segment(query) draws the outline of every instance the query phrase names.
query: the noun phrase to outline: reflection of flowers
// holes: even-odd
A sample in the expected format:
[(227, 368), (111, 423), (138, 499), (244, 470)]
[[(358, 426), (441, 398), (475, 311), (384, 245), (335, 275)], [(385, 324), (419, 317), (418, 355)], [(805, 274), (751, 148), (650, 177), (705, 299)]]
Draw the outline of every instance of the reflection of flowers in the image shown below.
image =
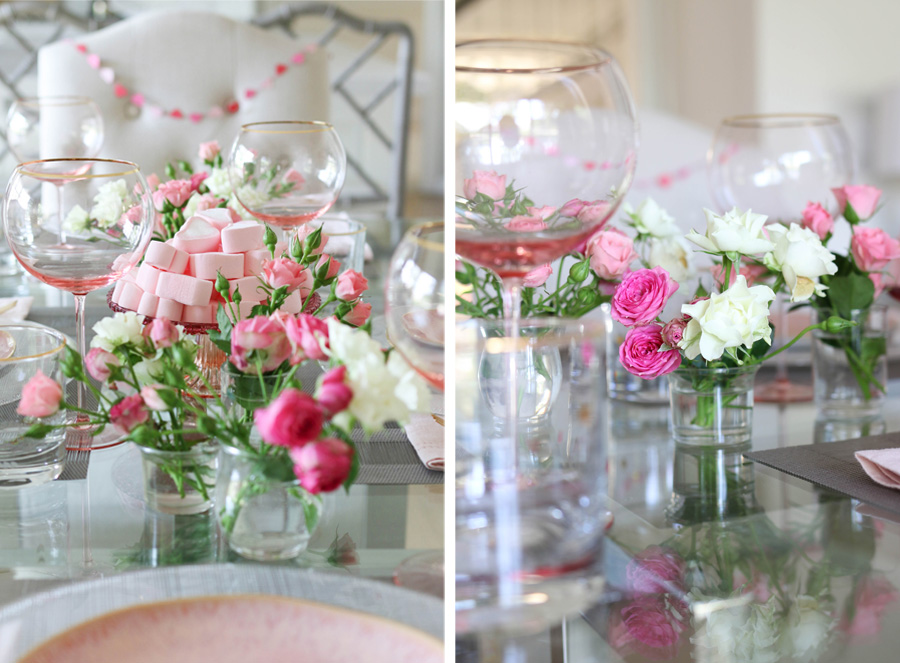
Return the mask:
[(882, 575), (863, 575), (855, 584), (854, 592), (848, 599), (838, 627), (841, 631), (851, 636), (868, 636), (878, 634), (881, 630), (881, 621), (882, 613), (886, 611), (890, 605), (896, 603), (900, 598), (900, 594), (894, 586)]

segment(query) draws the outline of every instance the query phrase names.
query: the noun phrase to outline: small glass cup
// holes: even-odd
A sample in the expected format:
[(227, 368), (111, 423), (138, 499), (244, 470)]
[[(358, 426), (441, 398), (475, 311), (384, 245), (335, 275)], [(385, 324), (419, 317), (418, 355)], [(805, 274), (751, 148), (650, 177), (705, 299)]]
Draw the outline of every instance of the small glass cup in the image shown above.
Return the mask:
[[(0, 325), (0, 488), (12, 488), (45, 483), (56, 479), (62, 472), (65, 455), (64, 444), (65, 428), (55, 429), (42, 438), (29, 438), (24, 435), (37, 420), (17, 413), (25, 384), (39, 372), (65, 387), (60, 364), (66, 344), (65, 336), (56, 330), (36, 325)], [(40, 424), (61, 425), (66, 421), (65, 411), (61, 410), (51, 416), (40, 418)]]
[(366, 226), (361, 222), (347, 218), (327, 215), (308, 223), (313, 228), (322, 228), (322, 233), (329, 238), (324, 252), (340, 262), (339, 274), (349, 270), (353, 270), (361, 274), (364, 272), (366, 237)]

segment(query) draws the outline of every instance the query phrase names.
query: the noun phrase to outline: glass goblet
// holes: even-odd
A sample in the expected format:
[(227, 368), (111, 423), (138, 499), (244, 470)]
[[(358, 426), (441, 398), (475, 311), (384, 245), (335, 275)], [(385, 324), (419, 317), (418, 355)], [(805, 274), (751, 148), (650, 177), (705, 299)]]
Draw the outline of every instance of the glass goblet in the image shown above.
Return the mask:
[(444, 392), (444, 327), (445, 305), (444, 256), (444, 223), (425, 223), (412, 228), (405, 234), (393, 255), (390, 263), (385, 290), (385, 307), (386, 329), (389, 342), (397, 349), (410, 365), (436, 389)]
[[(724, 213), (735, 207), (767, 215), (770, 222), (799, 223), (804, 209), (809, 202), (819, 202), (832, 216), (839, 211), (831, 189), (849, 184), (852, 180), (854, 168), (849, 139), (839, 118), (831, 115), (809, 114), (738, 115), (724, 119), (716, 131), (707, 159), (707, 170), (713, 198), (719, 212)], [(774, 381), (755, 388), (755, 400), (763, 402), (799, 402), (812, 400), (812, 386), (793, 382), (789, 378), (785, 352), (776, 359), (776, 377)], [(784, 297), (779, 294), (776, 330), (777, 345), (781, 346), (789, 340), (787, 307)]]
[(495, 272), (504, 282), (504, 316), (510, 320), (520, 316), (520, 292), (524, 276), (532, 269), (566, 255), (589, 237), (613, 214), (632, 181), (638, 137), (635, 109), (627, 83), (615, 59), (604, 51), (577, 44), (520, 40), (482, 40), (459, 44), (456, 49), (456, 187), (457, 193), (456, 250), (460, 256)]
[(250, 214), (262, 222), (281, 227), (287, 241), (295, 228), (320, 216), (330, 209), (340, 195), (346, 172), (346, 153), (336, 130), (329, 123), (314, 121), (272, 121), (251, 123), (243, 125), (233, 144), (229, 158), (228, 171), (235, 197)]
[[(152, 236), (154, 214), (148, 186), (138, 166), (131, 162), (102, 159), (49, 159), (23, 163), (17, 166), (8, 184), (3, 209), (3, 225), (13, 254), (27, 272), (45, 283), (74, 295), (78, 352), (84, 357), (86, 352), (84, 310), (86, 294), (111, 284), (133, 269), (140, 260)], [(78, 382), (77, 405), (83, 409), (87, 401), (87, 388)], [(108, 444), (109, 438), (93, 438), (93, 448)], [(60, 241), (60, 229), (65, 229), (65, 241)], [(57, 204), (64, 200), (65, 207), (58, 209)], [(64, 196), (56, 196), (58, 190), (64, 192)]]
[(102, 147), (104, 138), (104, 126), (101, 110), (91, 98), (78, 96), (42, 96), (16, 99), (10, 107), (6, 121), (7, 138), (10, 149), (19, 162), (35, 160), (42, 158), (81, 157), (96, 157)]

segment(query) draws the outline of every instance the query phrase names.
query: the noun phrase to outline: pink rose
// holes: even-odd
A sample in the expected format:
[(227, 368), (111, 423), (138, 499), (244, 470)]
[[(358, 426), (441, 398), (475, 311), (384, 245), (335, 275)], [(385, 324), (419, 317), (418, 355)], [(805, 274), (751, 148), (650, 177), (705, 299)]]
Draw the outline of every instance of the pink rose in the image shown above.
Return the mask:
[(160, 184), (158, 189), (173, 206), (179, 208), (183, 206), (190, 197), (194, 190), (190, 180), (172, 180)]
[(217, 208), (222, 201), (223, 200), (210, 193), (195, 196), (197, 201), (195, 211), (199, 212), (211, 209)]
[(285, 330), (292, 349), (291, 363), (296, 364), (308, 358), (317, 361), (328, 359), (325, 350), (328, 346), (328, 328), (326, 322), (310, 314), (302, 313), (293, 318), (288, 318), (285, 322)]
[(368, 286), (368, 281), (363, 275), (353, 270), (348, 270), (338, 277), (335, 293), (338, 298), (343, 301), (352, 301), (358, 299), (366, 290)]
[(593, 226), (604, 223), (611, 211), (611, 207), (609, 203), (601, 200), (586, 203), (576, 215), (576, 219), (583, 224), (587, 226)]
[(338, 273), (342, 264), (331, 256), (321, 255), (316, 265), (316, 269), (317, 271), (323, 267), (323, 265), (328, 264), (327, 271), (323, 280), (326, 281), (334, 278)]
[(316, 401), (309, 395), (295, 388), (284, 389), (267, 407), (257, 409), (254, 413), (254, 423), (263, 440), (270, 444), (291, 448), (300, 447), (316, 439), (322, 431), (323, 423), (322, 413)]
[[(766, 275), (768, 270), (765, 266), (756, 264), (743, 264), (739, 271), (732, 269), (730, 276), (730, 280), (729, 287), (735, 283), (736, 278), (739, 274), (744, 276), (748, 286), (751, 286)], [(724, 279), (724, 267), (720, 264), (715, 264), (710, 269), (711, 273), (716, 283), (722, 286)]]
[(157, 383), (150, 385), (146, 385), (140, 389), (140, 395), (145, 405), (150, 409), (156, 411), (164, 411), (170, 408), (160, 396), (159, 391), (167, 388), (163, 385)]
[(195, 192), (203, 181), (208, 177), (208, 173), (204, 172), (198, 172), (192, 174), (189, 179), (191, 190)]
[(357, 327), (364, 325), (370, 316), (372, 309), (372, 305), (368, 303), (360, 301), (343, 317), (343, 321), (348, 324)]
[(611, 311), (613, 319), (626, 326), (630, 326), (651, 322), (661, 313), (669, 299), (679, 286), (662, 267), (657, 266), (652, 269), (643, 269), (628, 273), (616, 289), (611, 304)]
[(297, 170), (290, 168), (285, 173), (283, 177), (283, 182), (291, 184), (293, 188), (297, 188), (302, 187), (306, 180)]
[(287, 292), (292, 292), (308, 281), (309, 276), (303, 266), (289, 258), (279, 258), (263, 262), (263, 272), (266, 283), (273, 288), (277, 288), (283, 286), (287, 286)]
[(846, 215), (846, 208), (849, 204), (860, 221), (868, 219), (875, 211), (882, 191), (872, 186), (860, 185), (832, 188), (832, 190), (842, 214)]
[(879, 297), (886, 287), (886, 281), (884, 275), (880, 272), (871, 272), (867, 274), (875, 287), (874, 294), (875, 298)]
[(353, 397), (352, 389), (345, 383), (346, 366), (340, 365), (328, 371), (320, 380), (319, 388), (316, 393), (316, 397), (324, 411), (330, 416), (345, 410), (349, 405)]
[(306, 445), (301, 448), (291, 450), (290, 455), (294, 463), (294, 471), (302, 487), (312, 494), (334, 491), (341, 486), (349, 474), (352, 465), (353, 449), (347, 443), (335, 438), (326, 438)]
[(827, 210), (818, 203), (809, 202), (802, 214), (802, 226), (811, 230), (817, 234), (822, 241), (833, 231), (834, 224), (834, 220)]
[(576, 198), (565, 203), (559, 210), (560, 216), (575, 218), (588, 203)]
[(217, 141), (213, 140), (208, 142), (201, 143), (199, 147), (199, 157), (205, 162), (213, 162), (220, 152), (220, 147)]
[(671, 348), (675, 348), (682, 339), (684, 330), (689, 320), (686, 316), (668, 321), (662, 328), (661, 333), (663, 342)]
[(42, 371), (38, 370), (33, 377), (29, 379), (23, 387), (20, 401), (16, 410), (19, 415), (33, 417), (46, 417), (56, 413), (60, 409), (63, 393), (61, 385), (55, 380), (45, 375)]
[(124, 398), (113, 406), (110, 410), (109, 417), (112, 424), (118, 429), (124, 433), (129, 433), (135, 428), (149, 419), (149, 412), (140, 394), (134, 394)]
[(100, 348), (92, 348), (87, 354), (84, 361), (85, 367), (90, 376), (101, 383), (105, 383), (109, 378), (111, 374), (111, 368), (121, 366), (121, 362), (117, 356)]
[(877, 635), (881, 630), (881, 616), (890, 604), (896, 602), (900, 596), (894, 586), (885, 577), (865, 576), (859, 582), (853, 595), (854, 614), (851, 621), (846, 613), (842, 614), (838, 629), (852, 636), (862, 636)]
[(169, 347), (178, 341), (180, 337), (179, 328), (166, 318), (155, 318), (145, 329), (145, 333), (148, 333), (150, 339), (156, 348), (164, 348)]
[(544, 284), (549, 279), (553, 272), (552, 265), (548, 263), (540, 266), (532, 270), (525, 275), (523, 283), (525, 287), (538, 287)]
[(167, 199), (165, 192), (160, 190), (157, 190), (152, 193), (152, 198), (154, 209), (161, 212)]
[(854, 226), (851, 242), (851, 250), (854, 260), (859, 268), (864, 271), (879, 271), (885, 268), (890, 261), (900, 257), (900, 241), (891, 237), (882, 229), (868, 226)]
[[(307, 224), (299, 227), (295, 235), (294, 240), (298, 242), (302, 245), (303, 243), (310, 234), (316, 230), (316, 229)], [(321, 255), (325, 246), (326, 246), (328, 239), (326, 235), (322, 234), (320, 245), (309, 254), (312, 255)]]
[(669, 648), (676, 644), (686, 625), (674, 617), (671, 610), (666, 606), (664, 598), (660, 596), (642, 596), (624, 608), (621, 613), (622, 621), (629, 636), (642, 645), (659, 650)]
[(624, 340), (619, 349), (619, 358), (622, 365), (631, 373), (643, 379), (652, 379), (670, 373), (679, 367), (682, 360), (680, 351), (675, 348), (665, 351), (660, 351), (663, 344), (662, 327), (657, 324), (648, 324), (634, 327), (628, 331)]
[(647, 548), (636, 555), (628, 564), (626, 570), (626, 575), (630, 589), (634, 592), (640, 594), (659, 594), (674, 593), (684, 589), (685, 562), (678, 554), (671, 549), (654, 545)]
[(473, 201), (479, 192), (495, 201), (504, 199), (506, 194), (506, 176), (498, 174), (492, 171), (474, 171), (472, 178), (464, 180), (463, 187), (463, 191), (464, 197)]
[(519, 232), (535, 232), (540, 231), (546, 228), (546, 222), (539, 216), (526, 216), (520, 215), (512, 218), (505, 226), (508, 230)]
[(556, 212), (556, 208), (551, 206), (543, 206), (541, 207), (527, 207), (526, 209), (528, 213), (531, 217), (538, 217), (545, 220), (552, 216)]
[(239, 322), (233, 327), (231, 343), (231, 362), (240, 370), (246, 372), (250, 369), (255, 367), (255, 360), (259, 360), (261, 364), (261, 371), (267, 372), (275, 369), (291, 355), (291, 347), (283, 327), (278, 321), (262, 316), (257, 316)]
[(589, 257), (591, 267), (602, 280), (617, 280), (627, 271), (631, 263), (639, 257), (634, 249), (632, 239), (616, 228), (597, 232), (587, 243), (586, 252)]
[(158, 187), (160, 183), (160, 177), (154, 173), (153, 174), (148, 175), (146, 179), (148, 187), (151, 191), (155, 191)]

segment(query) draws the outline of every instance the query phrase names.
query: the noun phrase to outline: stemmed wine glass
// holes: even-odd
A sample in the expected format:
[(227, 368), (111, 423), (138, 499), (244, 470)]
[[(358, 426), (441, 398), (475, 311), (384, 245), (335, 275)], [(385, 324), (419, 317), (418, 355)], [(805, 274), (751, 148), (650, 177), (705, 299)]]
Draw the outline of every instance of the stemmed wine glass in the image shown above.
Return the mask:
[(346, 175), (346, 153), (336, 130), (331, 124), (318, 121), (269, 121), (243, 124), (232, 146), (228, 166), (230, 181), (237, 200), (256, 219), (282, 228), (287, 242), (297, 227), (319, 217), (330, 209), (339, 196)]
[[(140, 260), (152, 236), (154, 213), (147, 183), (136, 164), (120, 160), (69, 158), (25, 162), (16, 167), (7, 187), (3, 210), (3, 222), (8, 241), (14, 255), (27, 272), (53, 287), (72, 293), (75, 300), (77, 347), (83, 358), (86, 350), (84, 310), (86, 294), (110, 285), (134, 268)], [(77, 407), (84, 408), (87, 401), (85, 384), (78, 382)], [(92, 447), (109, 446), (110, 438), (94, 437)], [(61, 242), (60, 228), (66, 232)], [(57, 207), (63, 200), (65, 207)]]
[[(766, 114), (737, 116), (724, 119), (718, 128), (707, 156), (708, 177), (716, 207), (721, 214), (735, 207), (767, 215), (770, 222), (799, 223), (804, 209), (809, 202), (819, 202), (832, 216), (839, 211), (831, 189), (849, 184), (853, 176), (853, 163), (849, 140), (840, 119), (836, 116), (819, 114)], [(780, 353), (776, 363), (777, 371), (775, 381), (754, 389), (755, 399), (762, 402), (799, 402), (812, 400), (812, 386), (790, 382), (784, 353)], [(779, 295), (779, 321), (775, 329), (779, 347), (789, 339), (785, 299)]]
[(511, 222), (507, 206), (482, 202), (475, 211), (470, 204), (456, 215), (456, 251), (462, 257), (495, 272), (503, 281), (505, 319), (515, 321), (520, 315), (522, 280), (529, 270), (562, 257), (582, 243), (613, 214), (634, 177), (637, 121), (629, 88), (615, 58), (600, 49), (576, 44), (520, 40), (482, 40), (463, 43), (456, 47), (456, 73), (457, 195), (471, 202), (478, 188), (471, 183), (477, 172), (497, 174), (492, 199), (499, 200), (499, 189), (510, 186), (523, 204), (517, 212), (531, 221)]

